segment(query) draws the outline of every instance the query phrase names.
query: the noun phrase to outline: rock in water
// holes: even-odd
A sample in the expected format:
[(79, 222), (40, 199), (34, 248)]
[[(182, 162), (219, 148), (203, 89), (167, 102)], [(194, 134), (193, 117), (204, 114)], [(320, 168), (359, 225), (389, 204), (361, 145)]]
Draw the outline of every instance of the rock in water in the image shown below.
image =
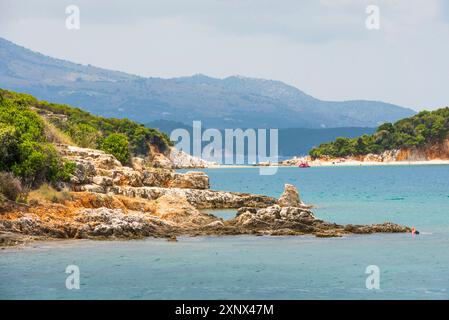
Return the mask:
[(290, 184), (285, 184), (283, 193), (279, 199), (278, 201), (278, 205), (282, 207), (299, 207), (303, 204), (300, 200), (298, 191), (297, 191), (296, 187)]

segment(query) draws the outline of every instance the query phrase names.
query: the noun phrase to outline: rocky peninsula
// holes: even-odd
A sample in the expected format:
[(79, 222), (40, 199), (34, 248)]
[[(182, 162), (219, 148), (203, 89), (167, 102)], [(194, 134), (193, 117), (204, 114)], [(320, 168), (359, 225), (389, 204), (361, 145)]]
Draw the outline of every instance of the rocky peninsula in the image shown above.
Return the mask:
[[(59, 144), (58, 149), (62, 156), (76, 164), (76, 169), (69, 182), (61, 183), (57, 188), (66, 195), (62, 198), (46, 199), (41, 197), (31, 198), (28, 204), (9, 202), (3, 203), (0, 209), (0, 245), (14, 245), (37, 239), (132, 239), (146, 237), (162, 237), (174, 241), (177, 236), (224, 235), (250, 234), (257, 235), (301, 235), (310, 234), (319, 237), (338, 237), (342, 235), (379, 232), (409, 232), (410, 228), (390, 223), (371, 225), (339, 225), (316, 218), (312, 211), (312, 206), (303, 204), (295, 187), (287, 184), (283, 193), (279, 199), (261, 195), (225, 191), (209, 190), (209, 177), (201, 172), (178, 173), (169, 168), (160, 168), (149, 166), (144, 158), (132, 158), (132, 166), (124, 166), (113, 156), (102, 151)], [(236, 208), (236, 216), (228, 221), (200, 211), (205, 208), (209, 209)]]

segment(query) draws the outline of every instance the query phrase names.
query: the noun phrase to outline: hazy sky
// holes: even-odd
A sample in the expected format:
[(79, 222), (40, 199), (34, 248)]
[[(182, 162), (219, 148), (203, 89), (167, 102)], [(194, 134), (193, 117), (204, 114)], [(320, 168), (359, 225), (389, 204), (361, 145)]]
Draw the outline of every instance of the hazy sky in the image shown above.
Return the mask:
[[(185, 76), (200, 73), (220, 78), (235, 75), (281, 80), (323, 100), (369, 99), (386, 101), (418, 109), (432, 109), (449, 104), (449, 0), (286, 0), (282, 1), (254, 0), (122, 0), (81, 1), (47, 0), (34, 1), (22, 0), (0, 0), (0, 36), (36, 51), (55, 57), (145, 76), (164, 77)], [(65, 26), (65, 7), (72, 3), (80, 8), (81, 30), (68, 30)], [(380, 8), (380, 30), (368, 30), (365, 25), (366, 7), (371, 3)]]

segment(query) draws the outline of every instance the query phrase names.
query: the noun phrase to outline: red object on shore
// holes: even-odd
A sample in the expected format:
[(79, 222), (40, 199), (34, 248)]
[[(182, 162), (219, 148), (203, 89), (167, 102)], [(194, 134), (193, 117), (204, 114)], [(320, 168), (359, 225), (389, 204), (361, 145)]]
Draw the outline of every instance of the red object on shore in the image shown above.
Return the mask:
[(311, 166), (306, 162), (301, 162), (298, 166), (298, 167), (303, 168), (308, 168)]

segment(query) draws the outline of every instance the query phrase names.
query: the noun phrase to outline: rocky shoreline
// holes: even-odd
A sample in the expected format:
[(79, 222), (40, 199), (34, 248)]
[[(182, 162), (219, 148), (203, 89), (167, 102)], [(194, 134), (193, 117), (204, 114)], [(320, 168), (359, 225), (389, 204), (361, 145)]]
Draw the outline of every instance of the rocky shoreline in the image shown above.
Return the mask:
[[(123, 166), (112, 156), (101, 151), (60, 145), (59, 148), (62, 155), (76, 163), (76, 171), (70, 182), (59, 187), (70, 190), (68, 197), (60, 202), (40, 201), (27, 205), (15, 203), (7, 203), (0, 208), (0, 246), (14, 245), (38, 239), (129, 239), (148, 237), (159, 237), (175, 240), (177, 236), (222, 235), (238, 235), (242, 234), (265, 235), (301, 235), (310, 234), (320, 237), (337, 237), (349, 234), (364, 234), (376, 232), (411, 232), (410, 228), (390, 223), (371, 225), (339, 225), (316, 218), (312, 211), (312, 207), (303, 203), (295, 187), (291, 185), (286, 185), (283, 195), (278, 199), (267, 196), (233, 192), (209, 190), (209, 177), (203, 173), (197, 172), (177, 173), (169, 169), (146, 167), (143, 159), (134, 159), (132, 167)], [(206, 209), (236, 208), (236, 216), (228, 221), (200, 211)]]

